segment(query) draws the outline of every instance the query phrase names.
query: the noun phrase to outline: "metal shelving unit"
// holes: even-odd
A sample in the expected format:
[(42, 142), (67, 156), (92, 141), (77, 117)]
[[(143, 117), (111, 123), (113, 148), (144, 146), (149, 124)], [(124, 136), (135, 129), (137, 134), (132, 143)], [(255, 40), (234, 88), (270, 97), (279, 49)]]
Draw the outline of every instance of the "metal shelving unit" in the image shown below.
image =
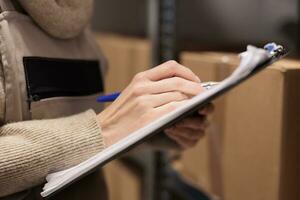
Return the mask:
[[(176, 38), (176, 0), (148, 0), (148, 35), (151, 41), (152, 47), (152, 66), (156, 66), (165, 61), (177, 59)], [(169, 200), (170, 196), (164, 188), (163, 183), (166, 176), (168, 170), (167, 167), (168, 153), (161, 151), (152, 152), (152, 169), (150, 172), (149, 176), (152, 176), (151, 180), (153, 181), (146, 189), (152, 191), (151, 197), (155, 200)]]
[[(168, 60), (178, 60), (177, 37), (177, 0), (148, 0), (148, 37), (150, 38), (152, 46), (152, 66), (156, 66)], [(144, 184), (145, 188), (143, 188), (149, 192), (143, 192), (149, 196), (142, 197), (144, 199), (159, 200), (172, 200), (176, 195), (176, 199), (189, 200), (209, 200), (208, 196), (182, 180), (175, 170), (172, 169), (170, 156), (165, 151), (154, 151), (149, 158), (151, 157), (152, 161), (151, 166), (148, 166), (148, 173), (144, 179), (147, 184)]]
[(176, 5), (177, 0), (148, 0), (148, 34), (152, 44), (152, 65), (155, 66), (163, 62), (168, 60), (177, 59), (177, 48), (176, 41), (177, 34)]

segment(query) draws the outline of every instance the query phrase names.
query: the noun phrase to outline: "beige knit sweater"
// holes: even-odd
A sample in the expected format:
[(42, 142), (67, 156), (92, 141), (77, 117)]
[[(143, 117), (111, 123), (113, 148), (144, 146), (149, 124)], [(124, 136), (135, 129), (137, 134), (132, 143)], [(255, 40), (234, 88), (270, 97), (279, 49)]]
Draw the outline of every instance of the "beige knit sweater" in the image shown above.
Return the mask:
[(80, 34), (90, 21), (93, 11), (93, 4), (94, 0), (18, 0), (18, 1), (30, 15), (41, 28), (51, 35), (55, 37), (64, 39), (68, 38), (72, 38)]
[(63, 118), (47, 120), (21, 122), (5, 125), (0, 128), (0, 197), (15, 193), (43, 183), (47, 174), (68, 168), (77, 164), (85, 160), (100, 151), (105, 147), (99, 125), (97, 124), (96, 115), (92, 110), (90, 110), (80, 114)]
[[(80, 114), (63, 118), (47, 120), (41, 120), (13, 123), (0, 127), (0, 198), (21, 191), (28, 189), (43, 183), (47, 174), (69, 168), (83, 161), (97, 153), (103, 150), (105, 146), (99, 125), (97, 124), (96, 115), (92, 109)], [(26, 10), (41, 27), (51, 35), (61, 38), (70, 38), (80, 34), (83, 29), (88, 23), (92, 12), (93, 4), (93, 0), (33, 0), (29, 1), (23, 0), (18, 0)], [(0, 72), (0, 122), (3, 122), (5, 99), (2, 66)]]

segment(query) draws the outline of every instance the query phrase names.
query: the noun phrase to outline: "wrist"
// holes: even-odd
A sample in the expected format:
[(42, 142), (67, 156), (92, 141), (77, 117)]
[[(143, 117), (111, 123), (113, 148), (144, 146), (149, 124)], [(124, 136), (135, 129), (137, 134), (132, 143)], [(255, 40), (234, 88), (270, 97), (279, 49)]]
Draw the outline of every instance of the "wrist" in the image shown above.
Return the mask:
[(101, 132), (104, 142), (106, 146), (107, 147), (108, 147), (115, 143), (116, 141), (116, 137), (115, 139), (114, 134), (111, 133), (105, 124), (106, 124), (104, 119), (103, 116), (102, 114), (101, 116), (101, 113), (97, 115), (97, 121), (99, 125), (101, 128)]

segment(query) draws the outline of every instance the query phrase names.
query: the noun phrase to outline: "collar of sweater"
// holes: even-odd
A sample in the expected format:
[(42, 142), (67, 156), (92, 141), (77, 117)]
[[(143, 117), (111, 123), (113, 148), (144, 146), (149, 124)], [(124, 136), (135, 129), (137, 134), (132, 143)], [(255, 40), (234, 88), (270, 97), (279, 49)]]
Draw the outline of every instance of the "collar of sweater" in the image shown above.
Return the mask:
[(93, 7), (93, 0), (29, 0), (19, 0), (19, 2), (37, 24), (49, 34), (54, 37), (62, 39), (67, 39), (75, 37), (81, 33), (87, 25), (92, 17)]

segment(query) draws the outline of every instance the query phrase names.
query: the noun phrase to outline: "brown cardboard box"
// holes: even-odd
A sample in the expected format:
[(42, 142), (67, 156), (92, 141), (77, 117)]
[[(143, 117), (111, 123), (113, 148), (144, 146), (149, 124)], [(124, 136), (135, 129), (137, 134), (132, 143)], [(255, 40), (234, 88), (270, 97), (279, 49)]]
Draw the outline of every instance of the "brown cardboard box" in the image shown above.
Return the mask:
[[(222, 165), (222, 158), (224, 127), (224, 120), (226, 99), (222, 97), (214, 102), (216, 108), (214, 114), (210, 120), (210, 127), (207, 132), (206, 136), (202, 140), (196, 147), (183, 153), (181, 161), (183, 166), (182, 172), (189, 180), (210, 193), (220, 197), (223, 196), (223, 187), (222, 180), (223, 176)], [(225, 54), (223, 55), (216, 53), (205, 52), (207, 53), (183, 53), (181, 57), (184, 65), (190, 68), (193, 72), (197, 74), (203, 82), (208, 81), (220, 81), (230, 74), (229, 63), (237, 61), (236, 55), (230, 54)]]
[[(120, 91), (128, 85), (135, 74), (148, 69), (150, 65), (150, 46), (147, 40), (127, 37), (118, 35), (99, 33), (96, 36), (97, 41), (107, 59), (109, 66), (105, 82), (107, 93), (111, 92)], [(109, 195), (111, 200), (139, 200), (141, 196), (141, 186), (140, 179), (133, 169), (128, 168), (125, 164), (120, 161), (116, 160), (104, 167), (104, 170), (106, 177), (109, 190)]]
[(144, 39), (129, 37), (113, 34), (102, 33), (98, 33), (96, 36), (97, 41), (103, 52), (108, 61), (109, 67), (105, 82), (106, 84), (106, 91), (109, 92), (121, 91), (123, 89), (128, 85), (136, 73), (144, 71), (150, 68), (150, 45), (148, 41)]
[(116, 160), (109, 163), (109, 164), (104, 167), (105, 178), (106, 178), (109, 194), (109, 199), (112, 200), (128, 200), (126, 199), (135, 200), (140, 200), (142, 188), (141, 187), (141, 182), (140, 177), (136, 174), (134, 170), (130, 168), (120, 161)]
[[(232, 91), (216, 102), (216, 113), (207, 138), (199, 144), (196, 148), (185, 153), (182, 160), (183, 166), (182, 170), (186, 177), (192, 177), (200, 185), (212, 193), (226, 200), (275, 200), (298, 199), (300, 195), (298, 187), (300, 183), (300, 163), (298, 158), (300, 151), (300, 128), (298, 124), (300, 120), (300, 94), (299, 90), (300, 84), (300, 62), (285, 60), (270, 67)], [(218, 75), (220, 71), (232, 71), (237, 62), (237, 57), (232, 55), (217, 54), (203, 53), (185, 53), (182, 57), (183, 63), (190, 67), (204, 79), (219, 79)], [(207, 59), (207, 55), (213, 56)]]

